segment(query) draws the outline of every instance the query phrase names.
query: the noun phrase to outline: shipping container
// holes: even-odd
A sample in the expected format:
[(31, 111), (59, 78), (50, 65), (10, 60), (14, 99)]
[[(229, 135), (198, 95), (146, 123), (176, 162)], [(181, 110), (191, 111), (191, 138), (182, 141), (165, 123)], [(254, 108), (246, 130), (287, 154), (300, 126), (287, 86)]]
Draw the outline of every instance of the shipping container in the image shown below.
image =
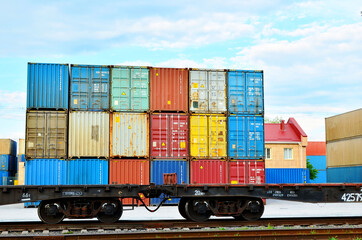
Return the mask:
[(362, 166), (352, 166), (348, 167), (328, 167), (327, 170), (327, 183), (362, 183)]
[[(166, 173), (176, 173), (177, 175), (177, 183), (180, 184), (185, 183), (183, 184), (188, 184), (189, 182), (189, 165), (187, 161), (185, 160), (154, 160), (150, 162), (151, 174), (150, 182), (159, 185), (163, 184), (163, 174)], [(158, 198), (152, 198), (151, 200), (151, 204), (158, 205), (163, 199), (164, 195), (163, 194)], [(179, 200), (178, 198), (173, 198), (175, 199), (168, 200), (164, 203), (167, 204), (176, 204), (180, 201)]]
[(17, 143), (14, 141), (10, 139), (0, 139), (0, 154), (4, 154), (16, 156), (17, 148)]
[(24, 185), (25, 183), (25, 162), (19, 162), (18, 165), (18, 174), (17, 172), (18, 180), (18, 185)]
[(0, 170), (0, 185), (13, 185), (11, 180), (14, 180), (15, 173), (13, 172), (6, 171)]
[(84, 157), (88, 157), (105, 158), (109, 157), (109, 113), (103, 112), (88, 112), (82, 111), (80, 112), (71, 112), (69, 115), (69, 158)]
[(25, 160), (25, 154), (21, 154), (23, 155), (18, 155), (18, 162), (25, 162), (26, 158)]
[(184, 112), (188, 112), (188, 70), (179, 68), (150, 68), (150, 111), (161, 111)]
[[(148, 185), (150, 178), (150, 163), (148, 159), (124, 159), (120, 160), (112, 159), (109, 162), (109, 184), (129, 184)], [(129, 205), (133, 203), (133, 201), (131, 198), (127, 198), (122, 200), (124, 205)], [(147, 205), (149, 205), (149, 199), (144, 199), (144, 196), (140, 196)]]
[(189, 133), (189, 129), (188, 124), (189, 120), (189, 116), (185, 114), (151, 114), (150, 119), (150, 132), (151, 158), (187, 158), (188, 156), (189, 143), (188, 139)]
[(203, 160), (199, 159), (201, 160), (192, 160), (190, 163), (190, 183), (193, 184), (227, 184), (228, 182), (228, 162), (224, 160)]
[(264, 114), (264, 105), (263, 82), (263, 71), (255, 71), (233, 70), (229, 70), (228, 75), (228, 109), (229, 113), (238, 114), (249, 114), (253, 115), (257, 114), (260, 115)]
[(149, 69), (144, 67), (136, 67), (120, 66), (111, 68), (111, 109), (114, 111), (128, 111), (145, 112), (149, 110)]
[(306, 148), (306, 152), (307, 156), (321, 156), (326, 155), (326, 142), (309, 142), (309, 140)]
[(110, 128), (111, 136), (111, 157), (140, 157), (147, 158), (149, 155), (149, 118), (148, 114), (144, 113), (111, 113), (111, 124)]
[(355, 166), (362, 165), (362, 136), (351, 139), (333, 142), (327, 142), (327, 167)]
[(27, 86), (27, 109), (66, 110), (68, 109), (69, 77), (69, 64), (29, 63), (28, 63)]
[(19, 139), (18, 146), (18, 155), (25, 155), (25, 139)]
[(109, 90), (110, 84), (110, 73), (108, 66), (77, 65), (71, 65), (71, 75), (70, 106), (71, 110), (94, 111), (109, 110), (109, 98), (110, 94)]
[(211, 114), (207, 115), (190, 115), (190, 137), (191, 141), (190, 146), (190, 154), (192, 158), (216, 158), (221, 159), (227, 157), (227, 137), (226, 116), (219, 114)]
[(234, 115), (233, 115), (228, 116), (228, 157), (231, 159), (264, 159), (264, 118), (261, 116)]
[(332, 141), (346, 138), (361, 137), (362, 135), (362, 107), (360, 109), (353, 111), (334, 116), (325, 119), (326, 133), (326, 141), (328, 142)]
[(227, 111), (226, 104), (226, 72), (222, 70), (191, 70), (190, 73), (190, 111), (196, 113), (224, 113)]
[(1, 154), (0, 157), (0, 171), (11, 171), (16, 172), (17, 170), (17, 157), (12, 155)]
[(108, 168), (109, 168), (108, 160), (102, 159), (77, 159), (75, 160), (70, 160), (66, 161), (67, 167), (67, 177), (66, 184), (73, 185), (83, 185), (104, 184), (108, 184), (109, 172)]
[(327, 162), (325, 154), (324, 156), (307, 156), (307, 160), (312, 164), (315, 169), (320, 170), (325, 170), (327, 167)]
[(68, 142), (67, 143), (68, 137), (67, 135), (68, 131), (68, 114), (64, 111), (30, 111), (26, 113), (26, 159), (39, 158), (67, 158)]
[(289, 184), (304, 183), (308, 183), (309, 181), (309, 171), (308, 169), (300, 168), (266, 168), (265, 171), (265, 180), (267, 184)]
[(259, 161), (255, 160), (251, 161), (241, 160), (237, 160), (239, 161), (230, 161), (229, 164), (229, 183), (234, 184), (261, 184), (265, 183), (265, 165), (263, 161)]
[(315, 183), (313, 184), (320, 183), (327, 183), (327, 176), (326, 169), (322, 170), (318, 170), (317, 178), (313, 180), (310, 180), (309, 183)]

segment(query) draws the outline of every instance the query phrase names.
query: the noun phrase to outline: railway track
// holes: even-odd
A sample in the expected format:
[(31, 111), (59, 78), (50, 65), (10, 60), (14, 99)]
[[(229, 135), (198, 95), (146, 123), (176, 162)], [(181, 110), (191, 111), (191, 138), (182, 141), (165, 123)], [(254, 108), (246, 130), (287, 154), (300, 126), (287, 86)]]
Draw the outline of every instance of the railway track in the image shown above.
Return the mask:
[(233, 239), (330, 239), (333, 237), (338, 237), (335, 239), (355, 239), (362, 238), (362, 217), (355, 217), (343, 218), (294, 218), (272, 219), (262, 219), (258, 221), (237, 221), (230, 219), (218, 220), (214, 219), (201, 223), (190, 222), (182, 220), (176, 221), (172, 220), (160, 221), (119, 221), (113, 224), (103, 224), (96, 221), (66, 221), (59, 224), (45, 224), (37, 222), (17, 223), (0, 223), (0, 238), (11, 239), (147, 239), (156, 238), (181, 239), (210, 238)]

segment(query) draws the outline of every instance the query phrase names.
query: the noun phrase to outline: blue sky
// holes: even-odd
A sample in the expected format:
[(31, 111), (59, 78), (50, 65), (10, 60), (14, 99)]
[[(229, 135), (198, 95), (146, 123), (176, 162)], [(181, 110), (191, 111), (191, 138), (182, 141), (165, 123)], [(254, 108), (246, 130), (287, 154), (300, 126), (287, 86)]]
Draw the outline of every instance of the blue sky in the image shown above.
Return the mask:
[(268, 118), (280, 117), (287, 119), (294, 116), (311, 140), (325, 140), (324, 118), (362, 107), (362, 5), (360, 1), (271, 1), (267, 0), (245, 1), (230, 0), (218, 1), (110, 1), (39, 1), (1, 1), (0, 18), (0, 138), (24, 138), (25, 128), (27, 62), (41, 62), (87, 64), (106, 64), (143, 65), (175, 67), (188, 67), (250, 69), (264, 70), (265, 86), (265, 111)]

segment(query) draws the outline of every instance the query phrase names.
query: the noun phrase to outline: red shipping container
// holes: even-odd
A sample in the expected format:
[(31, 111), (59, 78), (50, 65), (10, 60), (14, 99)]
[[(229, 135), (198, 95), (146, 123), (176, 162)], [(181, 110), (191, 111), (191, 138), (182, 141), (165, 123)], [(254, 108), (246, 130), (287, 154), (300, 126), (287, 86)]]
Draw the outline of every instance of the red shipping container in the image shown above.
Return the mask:
[(262, 161), (257, 161), (255, 160), (251, 161), (247, 161), (243, 160), (241, 161), (233, 161), (229, 162), (229, 173), (230, 179), (229, 179), (231, 184), (260, 184), (265, 183), (265, 163)]
[(188, 69), (172, 68), (150, 68), (150, 111), (163, 111), (188, 112)]
[[(131, 184), (148, 185), (150, 177), (150, 167), (149, 160), (130, 159), (126, 159), (118, 160), (111, 159), (109, 162), (109, 184)], [(132, 204), (132, 198), (126, 198), (122, 200), (124, 205), (128, 205)], [(144, 196), (140, 196), (147, 205), (149, 205), (149, 199), (144, 199)]]
[(150, 132), (151, 158), (187, 158), (188, 156), (189, 141), (188, 140), (188, 126), (189, 116), (185, 114), (152, 114), (150, 124)]
[(228, 173), (227, 168), (228, 165), (226, 161), (222, 160), (193, 160), (191, 161), (190, 170), (191, 174), (190, 175), (190, 184), (227, 184), (228, 182)]
[(306, 155), (309, 156), (325, 156), (326, 154), (326, 142), (308, 142), (307, 144), (306, 151)]

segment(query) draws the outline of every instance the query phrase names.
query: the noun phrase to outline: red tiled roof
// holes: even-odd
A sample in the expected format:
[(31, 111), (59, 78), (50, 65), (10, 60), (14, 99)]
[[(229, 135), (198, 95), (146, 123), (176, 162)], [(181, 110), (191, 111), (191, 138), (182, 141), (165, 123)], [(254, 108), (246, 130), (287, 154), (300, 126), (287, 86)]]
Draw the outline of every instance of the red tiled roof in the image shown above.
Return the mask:
[(308, 136), (305, 133), (299, 125), (294, 118), (289, 118), (288, 122), (284, 124), (284, 130), (281, 130), (281, 123), (278, 124), (268, 123), (265, 124), (265, 141), (268, 142), (300, 142), (301, 140), (301, 136), (306, 137)]

